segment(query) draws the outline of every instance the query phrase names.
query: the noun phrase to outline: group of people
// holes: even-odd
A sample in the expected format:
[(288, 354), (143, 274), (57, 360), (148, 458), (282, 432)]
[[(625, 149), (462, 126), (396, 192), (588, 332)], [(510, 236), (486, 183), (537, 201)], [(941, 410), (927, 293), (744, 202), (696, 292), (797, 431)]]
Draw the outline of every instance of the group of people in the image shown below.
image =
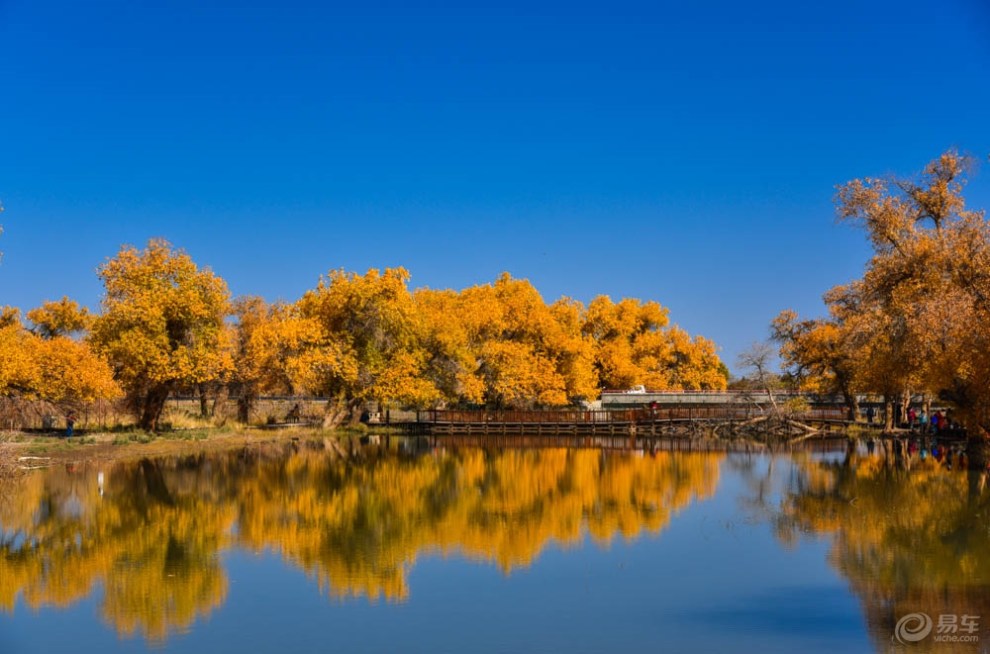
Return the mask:
[[(923, 434), (938, 434), (958, 427), (949, 421), (944, 411), (936, 410), (929, 415), (924, 408), (917, 410), (913, 407), (909, 407), (906, 415), (907, 419), (907, 426), (911, 431)], [(872, 424), (879, 414), (873, 406), (867, 406), (865, 413), (868, 423)]]
[(935, 411), (929, 416), (923, 407), (920, 412), (916, 411), (914, 407), (910, 407), (907, 412), (908, 426), (912, 431), (916, 431), (922, 434), (938, 434), (953, 427), (948, 420), (944, 412), (940, 410)]

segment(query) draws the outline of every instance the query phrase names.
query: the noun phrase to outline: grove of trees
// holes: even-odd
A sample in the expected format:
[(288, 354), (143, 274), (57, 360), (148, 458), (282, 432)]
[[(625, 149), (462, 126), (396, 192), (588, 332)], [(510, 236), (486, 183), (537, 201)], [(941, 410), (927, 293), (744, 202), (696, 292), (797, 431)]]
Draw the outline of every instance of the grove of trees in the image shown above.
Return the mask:
[(504, 274), (491, 283), (458, 290), (408, 289), (409, 273), (401, 267), (359, 274), (333, 270), (296, 301), (270, 304), (258, 297), (231, 298), (224, 280), (163, 240), (151, 240), (144, 249), (126, 246), (97, 270), (105, 289), (100, 311), (94, 315), (67, 298), (33, 309), (23, 321), (18, 310), (6, 307), (0, 315), (0, 397), (10, 406), (41, 400), (59, 411), (78, 410), (89, 401), (123, 399), (141, 429), (156, 430), (167, 398), (176, 393), (200, 395), (204, 414), (211, 410), (206, 398), (228, 397), (237, 402), (239, 419), (249, 422), (257, 398), (269, 394), (306, 394), (328, 398), (324, 423), (329, 426), (356, 420), (369, 401), (416, 408), (475, 405), (522, 408), (560, 406), (597, 398), (601, 388), (627, 388), (639, 384), (658, 389), (724, 389), (729, 375), (712, 342), (670, 324), (667, 310), (654, 301), (597, 297), (587, 306), (566, 297), (548, 304), (530, 282)]
[[(854, 412), (856, 395), (866, 393), (883, 395), (889, 428), (897, 402), (904, 408), (912, 395), (923, 394), (950, 405), (974, 441), (982, 442), (990, 431), (990, 227), (983, 212), (967, 209), (962, 192), (973, 160), (950, 150), (928, 164), (917, 178), (866, 178), (852, 181), (838, 188), (837, 209), (840, 220), (853, 222), (865, 230), (874, 251), (861, 278), (832, 289), (825, 295), (828, 317), (802, 320), (792, 311), (783, 311), (774, 321), (771, 329), (786, 368), (806, 388), (843, 394)], [(982, 453), (975, 464), (986, 464)]]
[[(231, 397), (241, 421), (251, 421), (257, 399), (266, 395), (314, 395), (327, 398), (324, 422), (330, 426), (357, 419), (369, 401), (414, 408), (481, 405), (520, 408), (560, 406), (595, 399), (602, 388), (725, 389), (728, 373), (711, 341), (671, 325), (667, 310), (656, 302), (598, 296), (587, 305), (566, 297), (547, 303), (531, 282), (504, 274), (492, 282), (458, 290), (409, 287), (409, 273), (401, 267), (357, 274), (334, 269), (295, 301), (269, 303), (258, 297), (231, 298), (224, 280), (163, 240), (153, 240), (142, 249), (126, 246), (98, 270), (106, 292), (95, 315), (66, 297), (22, 314), (11, 306), (0, 309), (0, 409), (7, 418), (26, 402), (44, 402), (65, 413), (97, 400), (123, 400), (142, 429), (156, 429), (167, 397), (177, 393), (200, 395), (204, 415), (212, 409), (206, 398)], [(921, 394), (947, 404), (971, 435), (983, 439), (990, 431), (990, 229), (983, 212), (967, 209), (962, 192), (973, 161), (949, 150), (913, 178), (865, 178), (840, 186), (837, 197), (838, 218), (863, 227), (874, 250), (862, 277), (826, 293), (827, 317), (807, 319), (785, 310), (771, 324), (786, 372), (802, 389), (845, 396), (851, 417), (857, 413), (856, 398), (865, 393), (884, 397), (889, 428), (911, 397)]]

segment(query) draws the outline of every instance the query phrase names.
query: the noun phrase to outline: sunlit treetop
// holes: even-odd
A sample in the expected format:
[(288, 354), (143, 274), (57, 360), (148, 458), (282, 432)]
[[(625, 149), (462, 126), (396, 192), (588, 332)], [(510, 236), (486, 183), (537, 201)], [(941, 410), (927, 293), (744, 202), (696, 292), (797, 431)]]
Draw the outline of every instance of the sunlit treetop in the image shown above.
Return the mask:
[(58, 336), (67, 336), (86, 331), (91, 327), (94, 318), (86, 308), (79, 305), (76, 301), (64, 296), (61, 300), (46, 302), (41, 306), (28, 312), (26, 317), (33, 325), (34, 331), (44, 338), (52, 338)]

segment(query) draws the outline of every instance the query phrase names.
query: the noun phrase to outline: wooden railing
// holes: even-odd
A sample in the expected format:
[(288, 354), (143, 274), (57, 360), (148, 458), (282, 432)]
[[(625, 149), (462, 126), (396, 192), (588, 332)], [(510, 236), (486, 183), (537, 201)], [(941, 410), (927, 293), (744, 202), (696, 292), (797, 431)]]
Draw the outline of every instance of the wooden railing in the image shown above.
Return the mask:
[[(711, 406), (673, 408), (609, 410), (430, 410), (417, 412), (416, 421), (420, 423), (488, 423), (543, 424), (583, 424), (636, 423), (660, 421), (709, 420), (746, 420), (767, 414), (756, 407), (725, 407)], [(814, 421), (845, 421), (847, 412), (841, 408), (823, 408), (806, 411), (792, 416), (795, 420)]]

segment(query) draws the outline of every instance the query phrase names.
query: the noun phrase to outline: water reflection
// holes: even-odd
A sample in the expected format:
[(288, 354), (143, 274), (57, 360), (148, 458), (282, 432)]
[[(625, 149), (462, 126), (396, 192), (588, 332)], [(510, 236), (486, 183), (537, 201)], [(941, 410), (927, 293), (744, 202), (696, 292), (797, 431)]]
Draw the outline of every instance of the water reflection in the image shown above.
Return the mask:
[(101, 499), (97, 471), (66, 469), (31, 475), (18, 488), (13, 500), (4, 503), (0, 519), (3, 529), (0, 551), (0, 608), (11, 610), (19, 593), (28, 606), (67, 606), (91, 594), (99, 583), (103, 588), (102, 616), (123, 635), (139, 633), (151, 639), (162, 639), (172, 630), (187, 628), (195, 619), (223, 603), (228, 585), (217, 552), (225, 545), (236, 516), (236, 507), (226, 500), (208, 471), (186, 461), (159, 463), (144, 461), (137, 465), (116, 466), (110, 474)]
[(716, 490), (721, 454), (681, 453), (629, 454), (567, 449), (507, 450), (460, 449), (407, 457), (384, 452), (361, 461), (344, 461), (320, 442), (289, 447), (259, 447), (228, 454), (143, 461), (104, 468), (81, 467), (42, 471), (23, 479), (0, 504), (0, 609), (12, 612), (19, 596), (30, 607), (71, 605), (102, 588), (101, 616), (122, 635), (139, 634), (155, 642), (186, 629), (223, 603), (229, 589), (220, 554), (230, 548), (274, 551), (306, 572), (328, 595), (401, 601), (408, 596), (407, 571), (421, 553), (439, 551), (494, 562), (505, 572), (531, 564), (551, 541), (566, 545), (579, 542), (585, 530), (599, 543), (662, 530), (678, 510)]
[[(918, 611), (929, 615), (935, 624), (930, 636), (917, 643), (909, 643), (911, 651), (976, 651), (979, 646), (972, 643), (937, 643), (939, 615), (951, 616), (946, 621), (960, 623), (962, 616), (978, 616), (976, 636), (986, 646), (990, 617), (990, 498), (984, 490), (985, 475), (949, 470), (935, 459), (898, 454), (863, 456), (853, 451), (833, 461), (799, 461), (775, 524), (777, 536), (786, 544), (795, 544), (802, 532), (833, 535), (830, 563), (847, 579), (862, 604), (868, 628), (879, 652), (902, 646), (892, 640), (898, 619)], [(945, 635), (967, 635), (962, 630), (946, 627)]]

